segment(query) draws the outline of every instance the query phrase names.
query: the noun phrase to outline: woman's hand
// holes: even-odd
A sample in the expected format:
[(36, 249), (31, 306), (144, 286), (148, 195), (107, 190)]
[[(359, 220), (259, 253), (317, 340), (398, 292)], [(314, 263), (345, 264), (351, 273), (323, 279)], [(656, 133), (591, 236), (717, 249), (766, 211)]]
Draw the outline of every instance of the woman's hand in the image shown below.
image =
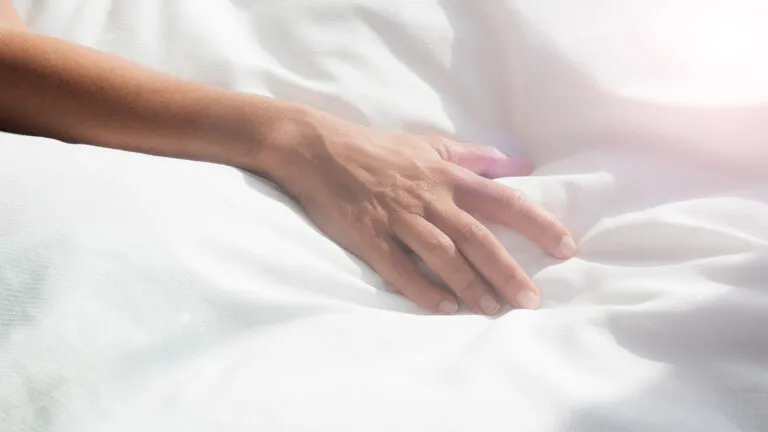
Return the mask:
[[(573, 256), (575, 246), (566, 228), (546, 211), (528, 200), (521, 192), (488, 179), (496, 177), (523, 175), (530, 173), (530, 164), (523, 160), (507, 157), (494, 148), (458, 142), (443, 138), (383, 132), (356, 125), (316, 111), (301, 109), (300, 121), (283, 121), (264, 138), (274, 143), (261, 160), (268, 162), (255, 170), (272, 178), (298, 200), (312, 220), (331, 238), (366, 262), (395, 289), (425, 309), (446, 314), (457, 313), (459, 299), (473, 312), (491, 315), (499, 311), (501, 299), (518, 308), (535, 309), (540, 305), (540, 294), (537, 288), (480, 220), (502, 224), (514, 228), (555, 256), (564, 259)], [(453, 292), (447, 291), (432, 283), (421, 273), (408, 251), (414, 252)]]
[[(299, 201), (314, 222), (333, 239), (368, 263), (393, 287), (426, 309), (450, 314), (458, 310), (457, 296), (474, 312), (492, 314), (498, 311), (500, 298), (518, 307), (534, 309), (539, 305), (539, 291), (478, 219), (512, 226), (556, 256), (567, 258), (576, 249), (565, 228), (545, 211), (525, 199), (521, 193), (484, 178), (527, 174), (528, 163), (508, 158), (491, 148), (464, 144), (445, 139), (374, 131), (307, 108), (261, 96), (232, 92), (179, 79), (108, 54), (54, 38), (0, 25), (0, 130), (143, 153), (229, 164), (272, 178)], [(451, 289), (456, 296), (427, 281), (406, 250), (414, 251)]]

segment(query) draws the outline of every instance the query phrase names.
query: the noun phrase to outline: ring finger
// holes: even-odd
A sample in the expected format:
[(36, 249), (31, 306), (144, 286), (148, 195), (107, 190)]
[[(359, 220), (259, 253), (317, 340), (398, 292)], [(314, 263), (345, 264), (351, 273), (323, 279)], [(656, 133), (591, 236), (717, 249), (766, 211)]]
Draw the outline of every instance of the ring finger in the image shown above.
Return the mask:
[(513, 306), (526, 309), (537, 309), (539, 305), (539, 293), (538, 289), (505, 249), (485, 226), (471, 215), (458, 208), (454, 208), (450, 211), (435, 212), (431, 216), (436, 226), (453, 239), (461, 252), (499, 293)]
[(419, 216), (414, 215), (394, 224), (393, 230), (398, 239), (419, 256), (429, 268), (449, 286), (464, 302), (472, 312), (493, 315), (500, 309), (500, 305), (493, 291), (478, 272), (470, 265), (450, 238), (444, 233), (426, 220)]

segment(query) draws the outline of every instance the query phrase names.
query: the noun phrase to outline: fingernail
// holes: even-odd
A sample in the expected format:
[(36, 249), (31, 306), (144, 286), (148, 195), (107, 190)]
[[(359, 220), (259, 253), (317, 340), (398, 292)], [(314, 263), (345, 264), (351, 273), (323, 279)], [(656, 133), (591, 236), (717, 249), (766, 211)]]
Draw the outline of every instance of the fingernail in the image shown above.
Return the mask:
[(500, 308), (500, 304), (492, 297), (488, 295), (484, 295), (480, 300), (479, 304), (482, 311), (487, 315), (493, 315), (497, 313)]
[(571, 258), (575, 255), (576, 251), (576, 246), (574, 241), (571, 236), (567, 235), (562, 239), (558, 248), (557, 252), (560, 258), (565, 259)]
[(458, 305), (455, 301), (451, 300), (442, 300), (439, 305), (439, 309), (443, 312), (447, 314), (455, 314), (458, 310)]
[(540, 301), (539, 296), (535, 293), (529, 290), (523, 290), (518, 293), (516, 297), (517, 305), (519, 308), (533, 310), (537, 309), (540, 305)]

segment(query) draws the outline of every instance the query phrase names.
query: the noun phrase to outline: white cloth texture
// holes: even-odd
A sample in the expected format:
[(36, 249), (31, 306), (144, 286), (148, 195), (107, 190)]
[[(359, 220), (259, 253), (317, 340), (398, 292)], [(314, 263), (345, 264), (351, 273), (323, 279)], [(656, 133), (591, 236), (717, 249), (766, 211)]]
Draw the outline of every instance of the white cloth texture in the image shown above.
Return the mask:
[(768, 121), (768, 3), (762, 1), (638, 0), (22, 0), (15, 3), (34, 30), (103, 49), (189, 79), (303, 103), (357, 122), (384, 129), (446, 134), (529, 155), (538, 166), (532, 176), (499, 180), (520, 189), (564, 220), (580, 246), (577, 258), (559, 262), (507, 228), (492, 228), (542, 290), (541, 311), (506, 311), (497, 318), (469, 315), (429, 316), (387, 288), (376, 274), (313, 227), (295, 204), (267, 182), (229, 167), (149, 156), (0, 134), (0, 431), (219, 431), (528, 431), (768, 431)]

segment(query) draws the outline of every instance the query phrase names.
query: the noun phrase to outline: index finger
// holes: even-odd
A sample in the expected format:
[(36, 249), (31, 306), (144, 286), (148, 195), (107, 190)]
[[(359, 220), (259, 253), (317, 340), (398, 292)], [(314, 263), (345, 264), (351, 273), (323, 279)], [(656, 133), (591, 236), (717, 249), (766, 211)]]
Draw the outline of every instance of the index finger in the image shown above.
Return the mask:
[(459, 207), (476, 217), (488, 222), (504, 225), (513, 228), (532, 241), (539, 245), (552, 255), (562, 259), (572, 258), (576, 251), (576, 246), (571, 235), (565, 226), (548, 211), (537, 204), (529, 200), (523, 192), (497, 182), (477, 176), (473, 176), (465, 181), (463, 185), (456, 190), (454, 200)]

